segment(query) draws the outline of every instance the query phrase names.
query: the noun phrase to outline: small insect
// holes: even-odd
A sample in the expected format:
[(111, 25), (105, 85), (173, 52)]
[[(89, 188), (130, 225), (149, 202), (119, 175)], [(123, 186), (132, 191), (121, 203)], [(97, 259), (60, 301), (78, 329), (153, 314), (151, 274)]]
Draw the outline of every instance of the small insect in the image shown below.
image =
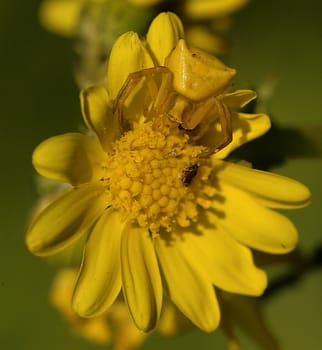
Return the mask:
[(190, 185), (193, 179), (197, 174), (199, 166), (200, 165), (194, 164), (183, 169), (179, 176), (182, 182), (186, 187)]
[[(170, 67), (175, 66), (171, 69), (165, 66), (160, 66), (144, 69), (130, 74), (120, 90), (113, 107), (115, 117), (119, 120), (121, 133), (128, 131), (134, 123), (141, 121), (142, 116), (147, 120), (155, 121), (159, 116), (164, 115), (173, 122), (177, 123), (180, 128), (187, 131), (194, 140), (199, 140), (204, 134), (208, 129), (213, 136), (206, 140), (211, 143), (204, 145), (208, 147), (207, 155), (218, 152), (232, 141), (232, 128), (231, 111), (224, 101), (225, 92), (228, 86), (230, 78), (234, 74), (234, 70), (227, 69), (226, 78), (218, 79), (217, 73), (219, 64), (216, 59), (199, 50), (187, 47), (184, 41), (180, 41), (177, 47), (167, 58)], [(133, 103), (133, 108), (128, 107)], [(141, 110), (137, 110), (140, 105)], [(179, 52), (177, 56), (176, 50)]]

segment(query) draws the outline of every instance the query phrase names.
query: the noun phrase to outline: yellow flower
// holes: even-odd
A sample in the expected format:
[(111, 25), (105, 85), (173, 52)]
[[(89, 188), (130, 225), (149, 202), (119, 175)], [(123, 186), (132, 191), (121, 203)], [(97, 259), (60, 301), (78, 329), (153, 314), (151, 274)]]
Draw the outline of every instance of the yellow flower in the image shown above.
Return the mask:
[[(71, 328), (74, 333), (93, 343), (102, 344), (113, 344), (114, 350), (129, 350), (139, 348), (145, 340), (152, 332), (146, 333), (137, 329), (132, 321), (123, 297), (121, 292), (117, 298), (113, 305), (105, 312), (98, 316), (90, 318), (84, 318), (79, 316), (73, 309), (71, 303), (74, 289), (77, 279), (78, 272), (76, 268), (63, 268), (58, 271), (53, 281), (49, 295), (49, 300), (52, 306), (56, 308)], [(161, 335), (169, 337), (184, 332), (194, 329), (193, 324), (179, 312), (177, 308), (167, 300), (164, 300), (161, 313), (159, 326), (157, 330)]]
[(305, 186), (291, 179), (227, 162), (222, 159), (238, 146), (264, 133), (270, 125), (267, 115), (241, 113), (237, 110), (256, 97), (254, 92), (247, 90), (229, 91), (230, 82), (235, 72), (214, 57), (187, 45), (183, 39), (183, 29), (180, 20), (172, 13), (161, 13), (151, 24), (146, 41), (141, 41), (135, 32), (124, 33), (114, 44), (109, 61), (106, 87), (96, 86), (81, 91), (81, 102), (84, 121), (95, 136), (71, 133), (50, 138), (39, 145), (33, 153), (33, 164), (41, 175), (58, 181), (70, 183), (73, 187), (50, 205), (32, 222), (27, 231), (26, 242), (30, 251), (39, 256), (55, 254), (75, 242), (86, 232), (91, 231), (85, 247), (82, 264), (73, 297), (73, 307), (82, 317), (93, 317), (102, 314), (113, 304), (121, 289), (134, 322), (139, 329), (149, 331), (155, 327), (160, 317), (163, 295), (165, 293), (184, 315), (204, 331), (212, 331), (219, 325), (220, 312), (214, 286), (229, 292), (256, 296), (262, 293), (266, 285), (266, 274), (254, 265), (250, 248), (270, 253), (283, 254), (293, 249), (297, 242), (297, 232), (291, 221), (270, 208), (296, 208), (307, 204), (311, 195)]
[[(113, 348), (119, 350), (129, 350), (139, 348), (145, 340), (153, 332), (147, 333), (138, 330), (132, 322), (122, 295), (119, 295), (116, 302), (104, 314), (91, 318), (81, 318), (72, 308), (71, 302), (74, 288), (77, 280), (77, 269), (73, 268), (66, 268), (58, 271), (52, 284), (49, 296), (50, 303), (59, 311), (65, 320), (70, 326), (73, 332), (91, 342), (99, 344), (113, 344)], [(260, 345), (264, 348), (280, 349), (281, 348), (269, 329), (261, 312), (260, 300), (257, 298), (230, 294), (221, 291), (219, 300), (223, 315), (220, 325), (221, 328), (227, 338), (227, 345), (230, 350), (240, 350), (240, 345), (234, 331), (235, 322)], [(157, 330), (161, 335), (169, 337), (193, 330), (194, 328), (190, 321), (181, 314), (173, 304), (166, 300), (163, 304), (160, 320)]]
[[(248, 4), (249, 0), (187, 0), (183, 1), (149, 0), (123, 0), (123, 2), (127, 1), (129, 5), (137, 7), (136, 11), (142, 12), (142, 7), (155, 9), (155, 5), (159, 5), (158, 9), (165, 11), (171, 10), (184, 17), (186, 21), (187, 30), (186, 35), (190, 43), (214, 54), (222, 54), (226, 49), (226, 43), (223, 39), (220, 33), (227, 30), (230, 26), (230, 20), (229, 16), (240, 10)], [(113, 0), (43, 0), (39, 9), (39, 15), (40, 21), (44, 27), (48, 30), (63, 36), (74, 37), (81, 34), (82, 21), (84, 21), (84, 14), (92, 6), (101, 5), (111, 6), (107, 12), (107, 16), (113, 12)], [(102, 16), (98, 16), (92, 19), (95, 24), (96, 20), (101, 22), (98, 26), (101, 31), (105, 31), (104, 26), (109, 26), (107, 23), (114, 21), (113, 17), (102, 21)], [(140, 22), (150, 20), (150, 13), (145, 13)], [(136, 30), (137, 21), (132, 17), (133, 23), (128, 25)], [(93, 26), (86, 24), (86, 32)], [(131, 17), (122, 19), (131, 21)], [(109, 34), (113, 37), (113, 32)], [(102, 45), (101, 41), (98, 45)]]
[(104, 344), (110, 342), (111, 338), (111, 331), (103, 316), (100, 316), (96, 318), (87, 319), (83, 319), (78, 316), (72, 308), (71, 305), (72, 296), (75, 280), (77, 277), (77, 270), (70, 268), (68, 269), (63, 269), (55, 276), (49, 297), (51, 304), (57, 308), (61, 313), (70, 323), (76, 333), (93, 342)]
[(239, 10), (249, 2), (249, 0), (186, 0), (185, 3), (185, 10), (186, 14), (190, 17), (197, 18), (208, 18), (226, 16), (230, 14), (235, 11)]
[(59, 310), (62, 315), (71, 326), (73, 331), (80, 336), (92, 342), (100, 344), (107, 344), (114, 343), (116, 350), (128, 350), (138, 348), (146, 337), (146, 333), (138, 330), (130, 319), (126, 305), (120, 297), (107, 312), (97, 317), (88, 319), (80, 317), (72, 308), (71, 303), (73, 291), (77, 277), (77, 269), (71, 268), (67, 268), (59, 270), (53, 282), (50, 293), (49, 298), (52, 305)]
[[(72, 37), (76, 36), (76, 35), (81, 17), (86, 5), (94, 4), (103, 4), (112, 0), (43, 0), (39, 9), (39, 15), (40, 21), (44, 27), (48, 30), (63, 36)], [(150, 6), (162, 1), (160, 0), (126, 0), (131, 4), (138, 6)]]
[(227, 51), (227, 44), (221, 35), (231, 27), (231, 20), (230, 16), (234, 13), (240, 10), (248, 4), (249, 0), (186, 0), (184, 3), (184, 12), (187, 18), (187, 22), (189, 22), (186, 35), (187, 40), (193, 45), (197, 46), (208, 52), (219, 55)]
[(101, 83), (105, 72), (105, 63), (114, 42), (119, 34), (131, 30), (143, 34), (154, 15), (161, 10), (165, 11), (173, 11), (185, 18), (186, 34), (186, 39), (191, 44), (213, 54), (222, 54), (227, 51), (227, 43), (222, 34), (229, 29), (231, 22), (229, 15), (240, 10), (249, 0), (213, 0), (199, 1), (188, 0), (182, 1), (146, 0), (43, 0), (39, 9), (39, 15), (42, 25), (48, 30), (77, 40), (74, 47), (78, 58), (74, 70), (76, 82), (82, 88)]

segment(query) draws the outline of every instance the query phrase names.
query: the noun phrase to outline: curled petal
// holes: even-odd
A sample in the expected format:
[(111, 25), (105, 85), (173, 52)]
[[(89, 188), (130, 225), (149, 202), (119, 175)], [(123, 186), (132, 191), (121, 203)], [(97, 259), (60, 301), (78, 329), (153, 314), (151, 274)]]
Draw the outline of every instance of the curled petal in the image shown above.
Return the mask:
[(107, 78), (108, 90), (110, 98), (114, 101), (122, 86), (130, 73), (144, 69), (153, 67), (153, 61), (148, 51), (137, 35), (137, 33), (131, 32), (127, 32), (119, 37), (114, 44), (111, 52), (108, 65)]
[(52, 137), (46, 140), (37, 146), (33, 154), (33, 165), (40, 175), (44, 176), (51, 179), (76, 185), (100, 179), (102, 172), (102, 165), (106, 158), (105, 154), (97, 141), (86, 135), (78, 133), (69, 133)]
[[(233, 150), (250, 141), (266, 133), (269, 129), (271, 125), (270, 118), (265, 114), (256, 114), (234, 113), (232, 120), (233, 135), (232, 140), (227, 146), (214, 155), (214, 158), (221, 159), (226, 158)], [(203, 143), (204, 144), (210, 143), (212, 139), (216, 139), (215, 133), (219, 131), (214, 131), (212, 138), (210, 131), (205, 135)]]
[(215, 215), (208, 211), (208, 216), (195, 226), (192, 232), (182, 228), (180, 234), (183, 238), (179, 243), (186, 252), (188, 252), (191, 259), (199, 262), (202, 269), (207, 272), (208, 277), (212, 283), (223, 290), (234, 293), (250, 295), (261, 295), (266, 287), (267, 281), (265, 272), (259, 269), (254, 265), (252, 255), (250, 249), (239, 243), (228, 234), (220, 227), (216, 226), (216, 219)]
[(68, 191), (44, 209), (39, 216), (34, 219), (27, 230), (26, 237), (26, 243), (29, 250), (34, 254), (40, 256), (46, 256), (55, 254), (64, 249), (82, 236), (93, 224), (103, 212), (107, 204), (107, 199), (101, 184), (99, 183), (85, 184), (77, 188), (72, 189)]
[(257, 170), (229, 162), (217, 161), (215, 166), (220, 170), (216, 173), (219, 180), (222, 180), (253, 194), (260, 202), (266, 206), (274, 208), (297, 208), (305, 206), (310, 202), (311, 194), (307, 187), (299, 182), (290, 178), (268, 172)]
[(283, 254), (289, 252), (295, 248), (298, 241), (298, 237), (296, 229), (292, 222), (286, 217), (276, 212), (265, 207), (260, 203), (250, 194), (236, 187), (229, 185), (220, 180), (220, 191), (217, 195), (221, 198), (214, 202), (213, 206), (215, 211), (218, 215), (216, 222), (219, 227), (221, 227), (235, 239), (242, 244), (261, 251), (274, 254)]
[(155, 246), (165, 284), (169, 297), (182, 313), (192, 321), (197, 326), (206, 332), (210, 332), (217, 328), (220, 320), (220, 312), (215, 293), (208, 276), (203, 267), (200, 257), (190, 256), (191, 249), (185, 251), (185, 245), (178, 239), (167, 239), (167, 235), (164, 231), (163, 235), (155, 238)]
[(165, 13), (165, 12), (158, 15), (152, 22), (149, 28), (147, 35), (147, 42), (155, 60), (157, 65), (164, 65), (165, 59), (176, 45), (179, 39), (183, 38), (184, 34), (183, 24), (182, 23), (178, 16), (173, 13), (169, 12)]
[(106, 90), (103, 86), (94, 86), (82, 90), (80, 94), (81, 108), (84, 120), (88, 128), (92, 130), (97, 136), (104, 150), (109, 152), (111, 149), (111, 145), (119, 135), (118, 120), (114, 117), (112, 109), (112, 103)]
[(143, 229), (139, 227), (128, 225), (123, 232), (121, 246), (121, 260), (123, 291), (124, 296), (135, 324), (140, 329), (144, 331), (149, 331), (155, 327), (160, 315), (162, 300), (162, 288), (161, 279), (152, 241), (147, 229)]
[(73, 308), (81, 317), (91, 317), (98, 316), (109, 308), (115, 300), (121, 289), (120, 247), (121, 235), (124, 225), (119, 214), (111, 209), (107, 209), (99, 220), (92, 231), (86, 244), (80, 274), (77, 281), (73, 297)]
[(257, 95), (255, 91), (246, 89), (241, 89), (230, 93), (226, 93), (223, 100), (230, 108), (242, 108), (257, 97)]

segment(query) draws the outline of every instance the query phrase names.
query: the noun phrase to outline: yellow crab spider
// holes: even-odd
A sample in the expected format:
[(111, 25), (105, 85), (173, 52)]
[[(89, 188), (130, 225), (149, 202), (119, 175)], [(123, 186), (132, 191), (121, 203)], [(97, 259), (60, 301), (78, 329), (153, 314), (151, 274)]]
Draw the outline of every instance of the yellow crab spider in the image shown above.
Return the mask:
[[(140, 100), (143, 106), (143, 117), (147, 120), (155, 120), (162, 115), (177, 123), (179, 127), (191, 134), (192, 140), (200, 139), (205, 131), (211, 125), (220, 125), (221, 133), (221, 138), (213, 142), (207, 154), (217, 152), (232, 141), (232, 123), (230, 110), (223, 100), (224, 93), (227, 88), (227, 84), (235, 71), (224, 66), (220, 61), (197, 49), (188, 48), (183, 40), (180, 40), (178, 45), (165, 61), (170, 68), (163, 66), (159, 66), (138, 71), (130, 74), (119, 92), (114, 104), (114, 112), (119, 121), (122, 134), (131, 128), (125, 110), (127, 105), (131, 103), (142, 90), (144, 98)], [(136, 118), (131, 116), (132, 121)], [(176, 67), (170, 70), (172, 66)]]

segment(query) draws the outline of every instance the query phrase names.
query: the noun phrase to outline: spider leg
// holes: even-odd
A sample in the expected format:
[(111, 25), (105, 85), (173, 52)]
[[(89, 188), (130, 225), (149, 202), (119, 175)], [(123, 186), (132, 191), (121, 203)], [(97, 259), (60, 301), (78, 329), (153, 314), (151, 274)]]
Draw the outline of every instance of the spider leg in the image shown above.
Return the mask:
[[(153, 88), (152, 85), (156, 86), (157, 88), (152, 96), (152, 104), (148, 114), (149, 117), (153, 118), (158, 115), (166, 113), (170, 109), (171, 98), (173, 94), (172, 89), (172, 72), (168, 68), (160, 66), (154, 68), (153, 75), (148, 78), (147, 82), (149, 91)], [(157, 78), (160, 78), (158, 82), (159, 84), (157, 86)]]
[(216, 153), (222, 149), (229, 144), (232, 140), (232, 119), (231, 112), (227, 105), (218, 97), (215, 100), (215, 112), (219, 119), (221, 130), (221, 137), (205, 152), (200, 155), (201, 158), (210, 156), (212, 154)]
[(124, 108), (128, 99), (135, 90), (135, 89), (141, 81), (146, 83), (145, 89), (146, 88), (149, 95), (142, 109), (144, 115), (152, 119), (156, 116), (166, 112), (169, 106), (171, 93), (170, 92), (172, 85), (172, 73), (167, 67), (155, 67), (151, 68), (145, 69), (130, 74), (120, 90), (114, 103), (113, 110), (114, 115), (118, 118), (121, 131), (123, 133), (130, 128), (124, 117)]
[(123, 133), (130, 128), (128, 124), (124, 119), (124, 107), (126, 102), (130, 95), (134, 90), (135, 88), (144, 77), (146, 73), (141, 73), (144, 71), (138, 71), (130, 74), (120, 90), (114, 102), (113, 109), (113, 113), (115, 117), (119, 119), (119, 125), (121, 133)]
[(223, 138), (218, 143), (218, 145), (214, 146), (214, 152), (217, 152), (222, 149), (229, 144), (232, 140), (232, 117), (231, 112), (227, 105), (220, 99), (216, 98), (216, 103), (217, 115), (219, 116), (219, 120), (221, 125), (221, 130)]
[(187, 109), (185, 114), (183, 116), (182, 127), (187, 130), (191, 130), (195, 129), (210, 112), (212, 109), (216, 107), (216, 99), (215, 97), (211, 97), (201, 102), (193, 102), (191, 103), (191, 107)]

